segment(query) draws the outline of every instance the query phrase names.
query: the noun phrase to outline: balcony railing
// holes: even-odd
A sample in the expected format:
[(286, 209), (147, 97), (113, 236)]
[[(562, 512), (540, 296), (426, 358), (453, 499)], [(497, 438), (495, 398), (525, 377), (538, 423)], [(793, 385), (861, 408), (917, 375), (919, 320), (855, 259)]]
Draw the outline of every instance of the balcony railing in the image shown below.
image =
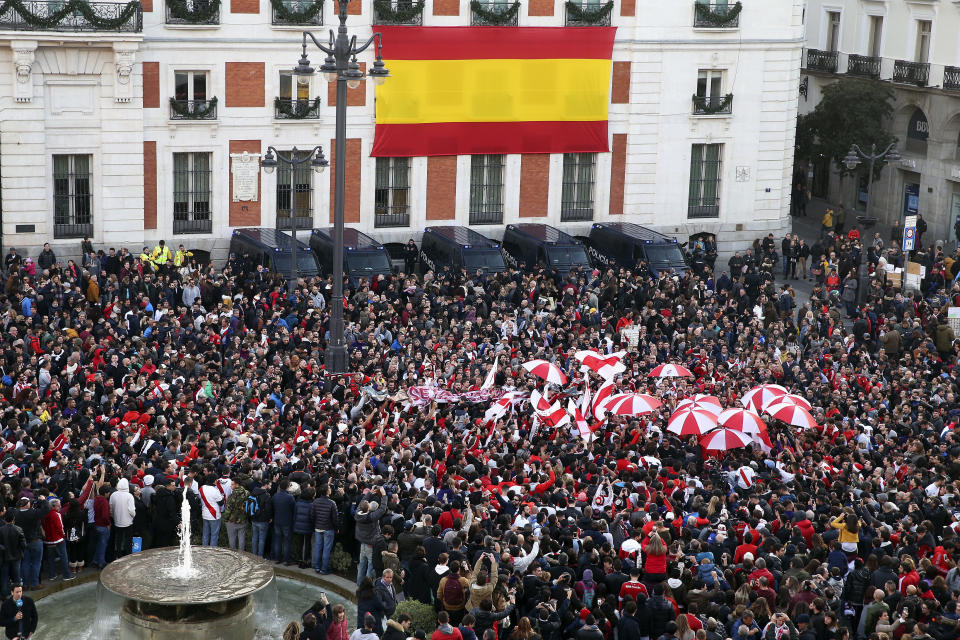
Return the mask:
[(589, 221), (593, 220), (594, 214), (594, 210), (592, 206), (580, 206), (580, 207), (573, 205), (574, 206), (561, 207), (561, 222), (574, 221)]
[(65, 238), (76, 238), (91, 237), (93, 234), (93, 223), (66, 224), (54, 223), (54, 238), (60, 239)]
[(848, 59), (847, 74), (876, 79), (880, 77), (881, 58), (873, 56), (867, 56), (855, 54), (849, 54)]
[(166, 0), (166, 23), (176, 25), (220, 25), (221, 0)]
[(688, 218), (715, 218), (719, 217), (719, 204), (713, 205), (688, 205)]
[(191, 220), (185, 219), (174, 219), (173, 224), (173, 234), (207, 234), (212, 233), (212, 220), (208, 218), (206, 219), (195, 219)]
[(410, 219), (409, 206), (402, 205), (392, 206), (386, 206), (378, 205), (375, 209), (375, 227), (410, 227)]
[(580, 1), (576, 2), (570, 1), (566, 2), (566, 9), (565, 26), (611, 26), (611, 15), (614, 1), (610, 0), (606, 3), (596, 2), (584, 2)]
[(474, 0), (471, 4), (471, 26), (517, 26), (520, 3), (496, 2)]
[(18, 3), (10, 3), (6, 10), (0, 16), (0, 30), (80, 32), (102, 31), (107, 32), (142, 32), (142, 9), (140, 3), (135, 0), (125, 4), (109, 2), (88, 2), (84, 0), (71, 0), (66, 2), (55, 0), (26, 0)]
[(310, 119), (319, 119), (320, 107), (320, 98), (310, 99), (299, 99), (279, 98), (275, 98), (275, 119), (291, 119), (295, 120)]
[(694, 115), (724, 115), (732, 113), (733, 94), (727, 94), (723, 96), (693, 96), (693, 111)]
[(374, 5), (374, 24), (391, 25), (421, 25), (424, 5), (424, 0), (375, 0)]
[(319, 0), (272, 0), (272, 24), (280, 26), (316, 26), (323, 25), (323, 2)]
[(170, 102), (171, 111), (170, 114), (170, 120), (215, 120), (217, 117), (217, 97), (209, 100), (177, 100), (171, 97)]
[[(276, 225), (279, 230), (291, 230), (291, 218), (289, 209), (278, 209)], [(313, 216), (296, 216), (296, 228), (298, 231), (303, 230), (309, 230), (313, 228)]]
[(922, 87), (927, 85), (929, 81), (929, 77), (930, 67), (929, 63), (916, 62), (900, 60), (895, 60), (893, 75), (892, 81), (896, 83), (912, 84)]
[(739, 1), (733, 4), (725, 3), (711, 3), (699, 0), (694, 3), (694, 28), (737, 28), (739, 24), (739, 16), (743, 6)]
[(826, 51), (815, 49), (808, 49), (806, 57), (806, 69), (810, 71), (818, 71), (832, 73), (836, 73), (838, 66), (838, 51)]
[(943, 84), (943, 89), (950, 90), (960, 90), (960, 67), (950, 66), (946, 66), (944, 69)]

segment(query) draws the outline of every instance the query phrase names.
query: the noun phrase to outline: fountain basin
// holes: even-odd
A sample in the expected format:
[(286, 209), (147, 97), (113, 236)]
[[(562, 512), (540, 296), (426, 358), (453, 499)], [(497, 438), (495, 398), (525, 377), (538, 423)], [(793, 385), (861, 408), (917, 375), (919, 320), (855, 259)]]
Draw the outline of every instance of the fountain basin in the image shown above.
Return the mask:
[(218, 547), (197, 547), (192, 549), (194, 571), (188, 574), (180, 569), (179, 548), (167, 547), (129, 555), (110, 564), (100, 574), (101, 587), (124, 599), (120, 615), (120, 640), (216, 640), (221, 638), (251, 640), (256, 632), (254, 595), (274, 581), (274, 571), (270, 563), (254, 555)]

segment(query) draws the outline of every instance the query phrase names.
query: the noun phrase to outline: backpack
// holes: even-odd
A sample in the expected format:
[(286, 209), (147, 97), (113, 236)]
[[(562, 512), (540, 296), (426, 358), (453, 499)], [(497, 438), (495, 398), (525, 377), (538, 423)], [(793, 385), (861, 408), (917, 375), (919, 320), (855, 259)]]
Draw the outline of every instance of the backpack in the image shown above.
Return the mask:
[(260, 507), (259, 496), (250, 494), (245, 498), (243, 509), (245, 514), (252, 519), (260, 513)]
[(583, 588), (583, 592), (582, 603), (585, 608), (590, 609), (592, 608), (595, 592), (595, 587), (587, 587), (584, 583)]
[(444, 604), (450, 606), (461, 605), (465, 603), (466, 599), (463, 586), (460, 582), (459, 576), (453, 575), (447, 577), (442, 594)]

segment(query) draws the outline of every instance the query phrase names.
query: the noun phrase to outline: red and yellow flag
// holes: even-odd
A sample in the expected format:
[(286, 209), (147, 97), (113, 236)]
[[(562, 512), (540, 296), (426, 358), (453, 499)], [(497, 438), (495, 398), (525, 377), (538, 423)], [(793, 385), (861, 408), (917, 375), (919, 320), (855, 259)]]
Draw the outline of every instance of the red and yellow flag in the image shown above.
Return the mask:
[(608, 152), (607, 128), (612, 49), (616, 28), (610, 27), (438, 27), (377, 26), (383, 37), (383, 58), (392, 76), (376, 90), (376, 126), (372, 157), (392, 157), (474, 154)]

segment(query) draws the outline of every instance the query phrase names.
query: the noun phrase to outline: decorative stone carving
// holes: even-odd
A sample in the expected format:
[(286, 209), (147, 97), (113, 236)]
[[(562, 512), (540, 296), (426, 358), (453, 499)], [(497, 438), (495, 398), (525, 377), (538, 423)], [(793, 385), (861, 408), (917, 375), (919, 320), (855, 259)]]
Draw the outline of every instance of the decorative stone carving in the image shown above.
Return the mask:
[(133, 95), (133, 72), (135, 64), (135, 58), (137, 50), (137, 45), (129, 43), (114, 43), (115, 89), (115, 101), (119, 103), (127, 103), (131, 102)]
[(33, 83), (32, 72), (35, 59), (35, 55), (38, 44), (36, 41), (12, 41), (11, 46), (13, 53), (13, 60), (15, 71), (13, 78), (13, 93), (15, 101), (23, 103), (31, 102), (33, 97)]

